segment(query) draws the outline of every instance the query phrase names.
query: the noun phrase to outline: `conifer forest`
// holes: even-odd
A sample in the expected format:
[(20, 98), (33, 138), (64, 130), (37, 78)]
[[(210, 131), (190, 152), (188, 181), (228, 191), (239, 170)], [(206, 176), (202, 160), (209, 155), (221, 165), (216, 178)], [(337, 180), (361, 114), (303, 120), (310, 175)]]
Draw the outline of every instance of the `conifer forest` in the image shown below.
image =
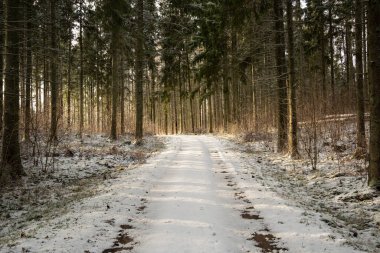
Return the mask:
[(380, 0), (45, 0), (0, 0), (0, 252), (131, 252), (150, 253), (249, 252), (332, 253), (380, 252)]

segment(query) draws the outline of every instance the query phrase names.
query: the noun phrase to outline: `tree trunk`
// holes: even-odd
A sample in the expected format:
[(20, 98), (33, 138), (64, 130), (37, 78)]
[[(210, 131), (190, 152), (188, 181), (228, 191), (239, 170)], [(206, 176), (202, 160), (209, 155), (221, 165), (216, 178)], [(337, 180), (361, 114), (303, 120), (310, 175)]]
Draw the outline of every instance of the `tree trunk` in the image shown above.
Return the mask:
[(258, 131), (258, 100), (257, 87), (257, 83), (255, 80), (255, 70), (253, 65), (252, 63), (251, 70), (252, 88), (253, 106), (253, 116), (254, 132), (257, 133)]
[(142, 142), (143, 134), (143, 82), (144, 60), (144, 52), (143, 48), (144, 38), (144, 0), (137, 0), (137, 33), (136, 56), (136, 86), (135, 90), (136, 94), (136, 124), (135, 135), (136, 143), (139, 144)]
[(4, 106), (3, 136), (2, 143), (1, 170), (1, 180), (7, 182), (10, 180), (17, 180), (25, 173), (22, 166), (20, 155), (19, 132), (19, 78), (20, 72), (19, 59), (19, 55), (22, 36), (22, 22), (23, 18), (22, 11), (22, 0), (6, 0), (7, 16), (6, 28), (12, 27), (12, 29), (7, 29), (6, 56)]
[(380, 0), (372, 0), (368, 2), (368, 39), (369, 61), (369, 77), (371, 89), (370, 106), (371, 117), (370, 128), (370, 154), (369, 173), (368, 182), (370, 187), (374, 187), (380, 190), (380, 31), (379, 27), (380, 21)]
[(172, 116), (173, 129), (172, 133), (177, 134), (178, 134), (178, 116), (177, 101), (176, 86), (174, 86), (172, 97), (172, 107), (174, 111), (173, 118)]
[[(97, 110), (96, 117), (96, 130), (99, 132), (101, 128), (100, 125), (100, 112), (101, 114), (100, 105), (101, 98), (100, 89), (99, 64), (99, 55), (97, 51), (96, 56), (96, 95), (96, 112)], [(96, 47), (98, 47), (98, 38), (96, 41)], [(97, 33), (99, 32), (99, 28), (97, 26)]]
[(365, 108), (369, 108), (369, 99), (368, 99), (370, 95), (369, 92), (368, 73), (368, 43), (367, 34), (368, 36), (367, 28), (368, 24), (367, 23), (367, 13), (368, 7), (367, 9), (367, 4), (366, 2), (363, 6), (362, 24), (363, 24), (362, 28), (363, 32), (363, 66), (363, 72), (364, 70), (363, 77), (363, 84), (365, 96)]
[(194, 105), (194, 95), (193, 97), (191, 74), (190, 59), (188, 50), (186, 47), (186, 58), (187, 74), (186, 72), (187, 77), (189, 94), (189, 103), (191, 122), (191, 130), (193, 134), (195, 131), (195, 120)]
[(83, 5), (83, 0), (80, 0), (80, 4), (79, 31), (79, 37), (80, 63), (80, 78), (79, 82), (80, 96), (80, 101), (79, 130), (79, 137), (82, 138), (83, 131), (84, 125), (84, 80), (83, 51), (83, 15), (82, 11)]
[(32, 36), (32, 21), (31, 23), (33, 1), (28, 0), (26, 3), (26, 30), (26, 72), (25, 79), (26, 77), (25, 84), (25, 119), (24, 126), (25, 124), (24, 133), (25, 141), (29, 141), (30, 137), (30, 133), (31, 111), (31, 93), (32, 71), (32, 42), (31, 44)]
[(164, 121), (165, 135), (168, 135), (169, 128), (168, 117), (168, 102), (165, 101), (164, 104)]
[(347, 20), (346, 22), (345, 27), (346, 33), (345, 31), (346, 39), (345, 43), (346, 49), (346, 72), (347, 86), (349, 92), (351, 88), (351, 86), (353, 83), (353, 74), (352, 51), (351, 25)]
[(117, 139), (117, 109), (119, 85), (118, 84), (118, 74), (119, 54), (118, 45), (117, 41), (119, 36), (118, 27), (114, 26), (113, 28), (112, 35), (111, 52), (112, 50), (112, 108), (111, 129), (111, 133), (110, 137), (113, 141)]
[[(227, 52), (225, 56), (224, 55), (223, 72), (223, 119), (223, 126), (224, 132), (227, 132), (228, 130), (229, 125), (230, 121), (230, 95), (229, 88), (228, 71), (228, 67), (227, 63), (228, 61)], [(227, 47), (227, 45), (224, 46)]]
[(277, 152), (283, 152), (286, 150), (287, 132), (287, 103), (286, 80), (286, 72), (285, 49), (285, 42), (283, 16), (283, 8), (281, 0), (273, 0), (273, 2), (275, 25), (274, 29), (275, 31), (275, 43), (276, 47), (275, 52), (277, 75), (278, 102), (278, 133)]
[(362, 52), (363, 48), (362, 33), (362, 8), (363, 8), (361, 0), (355, 0), (356, 4), (355, 19), (355, 28), (356, 50), (356, 79), (357, 89), (356, 87), (357, 93), (357, 149), (356, 151), (358, 156), (361, 152), (363, 154), (366, 148), (365, 128), (364, 103), (363, 75), (363, 56)]
[(297, 127), (297, 122), (296, 99), (296, 90), (295, 69), (294, 46), (293, 21), (293, 10), (292, 1), (288, 0), (286, 5), (287, 7), (287, 22), (288, 44), (289, 66), (288, 89), (288, 98), (289, 96), (288, 102), (289, 118), (288, 147), (289, 155), (293, 158), (298, 158), (299, 155), (298, 150)]
[(58, 29), (56, 25), (57, 20), (56, 17), (56, 0), (50, 0), (51, 7), (50, 5), (51, 19), (51, 58), (50, 60), (51, 68), (51, 119), (50, 138), (53, 142), (57, 140), (57, 130), (58, 120), (57, 116), (58, 102), (58, 83), (57, 62), (58, 58), (57, 51), (58, 53), (57, 42), (56, 29)]
[(70, 38), (68, 52), (68, 67), (67, 86), (67, 123), (68, 127), (71, 127), (71, 86), (71, 77), (72, 59), (72, 45), (71, 41), (72, 35), (71, 27), (69, 31), (70, 35)]
[[(253, 124), (255, 134), (258, 130), (258, 110), (257, 105), (258, 107), (257, 85), (257, 82), (255, 81), (256, 75), (257, 74), (255, 70), (254, 59), (255, 59), (254, 50), (256, 46), (255, 43), (256, 43), (255, 39), (256, 31), (257, 24), (256, 19), (252, 18), (251, 21), (251, 46), (250, 44), (252, 56), (251, 57), (251, 74), (252, 100), (253, 98), (252, 104)], [(255, 2), (251, 0), (251, 10), (252, 15), (255, 15), (255, 8), (256, 10)]]
[[(179, 114), (180, 118), (180, 133), (183, 134), (184, 132), (184, 125), (185, 127), (184, 120), (184, 112), (183, 103), (183, 99), (182, 92), (183, 94), (182, 83), (182, 79), (181, 66), (179, 66), (178, 82), (179, 92), (179, 104), (180, 110)], [(181, 61), (181, 59), (178, 60)]]
[(327, 97), (326, 78), (326, 51), (326, 47), (324, 31), (324, 26), (322, 25), (319, 32), (320, 34), (321, 55), (321, 64), (322, 84), (322, 111), (323, 115), (326, 115), (327, 111)]
[(101, 111), (100, 108), (101, 98), (100, 89), (99, 78), (97, 78), (96, 87), (97, 100), (96, 102), (97, 118), (97, 130), (98, 132), (101, 131), (100, 119), (100, 115)]
[(94, 123), (93, 119), (94, 115), (93, 113), (94, 97), (94, 80), (92, 77), (89, 81), (88, 89), (89, 96), (89, 98), (87, 102), (88, 109), (87, 107), (88, 115), (88, 123), (90, 127), (91, 128), (89, 128), (91, 132), (95, 131), (93, 123)]
[(5, 38), (4, 34), (5, 28), (5, 19), (4, 4), (3, 0), (0, 0), (0, 13), (3, 13), (2, 17), (0, 17), (0, 132), (2, 131), (3, 119), (3, 90), (4, 82), (3, 84), (4, 72), (3, 74), (5, 55)]
[(334, 33), (333, 20), (332, 7), (330, 7), (329, 10), (329, 31), (330, 55), (330, 81), (331, 93), (332, 99), (331, 98), (332, 105), (331, 103), (332, 108), (335, 108), (336, 103), (335, 86), (335, 78), (334, 59), (335, 50), (334, 47)]
[[(49, 108), (49, 68), (48, 63), (46, 59), (48, 57), (43, 57), (43, 81), (44, 85), (43, 92), (43, 99), (44, 115), (47, 119), (48, 116)], [(44, 36), (43, 39), (43, 48), (47, 48), (48, 47), (46, 39), (46, 36)], [(44, 26), (45, 30), (44, 32), (47, 32), (47, 26)]]
[(36, 54), (35, 59), (35, 74), (34, 72), (35, 78), (35, 107), (36, 105), (35, 112), (35, 124), (37, 127), (37, 122), (38, 116), (41, 111), (41, 89), (40, 85), (41, 81), (40, 76), (40, 65), (39, 58)]
[(231, 73), (231, 83), (232, 89), (231, 87), (232, 93), (232, 110), (233, 114), (230, 116), (232, 116), (232, 120), (234, 124), (238, 123), (239, 119), (239, 102), (238, 91), (239, 87), (238, 86), (239, 84), (238, 79), (238, 75), (236, 70), (238, 62), (237, 57), (237, 50), (238, 52), (237, 45), (237, 35), (236, 31), (233, 29), (231, 36), (231, 65), (230, 69)]
[(120, 64), (120, 119), (121, 117), (120, 126), (120, 131), (121, 135), (124, 135), (125, 133), (125, 87), (124, 68), (124, 59), (121, 59)]
[(150, 97), (151, 104), (151, 119), (153, 126), (154, 133), (157, 133), (157, 125), (156, 106), (156, 94), (155, 96), (156, 88), (156, 68), (154, 60), (153, 59), (151, 65), (150, 69), (151, 73), (151, 99)]
[(211, 133), (215, 132), (214, 131), (213, 122), (213, 118), (212, 101), (212, 95), (210, 92), (208, 99), (207, 97), (208, 106), (207, 104), (208, 110), (208, 116), (209, 128), (208, 132)]

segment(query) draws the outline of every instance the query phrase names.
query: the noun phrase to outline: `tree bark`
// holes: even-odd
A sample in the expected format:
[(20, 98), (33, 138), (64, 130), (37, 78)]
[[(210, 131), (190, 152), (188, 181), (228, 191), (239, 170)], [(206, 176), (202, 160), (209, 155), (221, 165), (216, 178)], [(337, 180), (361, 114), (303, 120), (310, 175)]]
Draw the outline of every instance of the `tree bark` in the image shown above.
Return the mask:
[(120, 105), (120, 134), (123, 135), (125, 134), (125, 88), (124, 63), (124, 59), (121, 59), (120, 64)]
[(329, 31), (330, 55), (330, 82), (332, 100), (331, 98), (332, 106), (332, 108), (335, 108), (336, 102), (335, 85), (335, 81), (334, 56), (335, 52), (334, 45), (334, 34), (332, 6), (329, 9)]
[(136, 53), (136, 86), (135, 90), (136, 94), (136, 124), (135, 135), (136, 143), (139, 144), (142, 142), (143, 134), (143, 82), (144, 60), (144, 49), (143, 45), (144, 41), (144, 0), (137, 0), (137, 30)]
[[(257, 82), (255, 81), (256, 75), (257, 74), (255, 70), (254, 62), (255, 56), (254, 52), (255, 46), (255, 42), (256, 44), (255, 38), (257, 26), (256, 19), (252, 18), (251, 19), (251, 46), (250, 44), (251, 50), (251, 77), (252, 95), (253, 101), (252, 105), (253, 111), (252, 110), (253, 116), (253, 122), (254, 132), (258, 132), (258, 103), (257, 86)], [(251, 1), (251, 15), (255, 15), (256, 8), (255, 3), (254, 1)]]
[(56, 0), (50, 0), (51, 7), (50, 5), (51, 19), (51, 57), (50, 61), (51, 75), (51, 120), (50, 137), (51, 141), (57, 141), (57, 131), (58, 119), (57, 115), (58, 105), (58, 79), (57, 66), (58, 54), (56, 29), (58, 29), (56, 25), (57, 20), (56, 17)]
[(362, 52), (363, 48), (362, 33), (362, 0), (355, 0), (356, 9), (355, 14), (355, 28), (356, 50), (356, 79), (357, 107), (357, 149), (356, 151), (357, 155), (363, 154), (366, 148), (365, 126), (364, 103), (363, 75), (363, 56)]
[(156, 67), (154, 62), (152, 63), (151, 72), (151, 91), (152, 96), (151, 100), (152, 114), (152, 121), (155, 134), (156, 132), (157, 134), (157, 114), (156, 109), (157, 105), (156, 104), (156, 98), (155, 94), (156, 90)]
[[(100, 114), (101, 112), (100, 107), (100, 103), (102, 96), (100, 92), (100, 87), (99, 64), (99, 55), (97, 51), (96, 56), (96, 67), (95, 71), (96, 79), (96, 118), (96, 130), (99, 132), (101, 130), (100, 123)], [(98, 41), (100, 40), (97, 37), (96, 42), (96, 47), (100, 46), (99, 45)], [(96, 31), (97, 29), (97, 33), (99, 33), (99, 29), (97, 25)]]
[(208, 115), (208, 123), (209, 123), (208, 127), (209, 127), (208, 131), (209, 133), (213, 133), (214, 132), (213, 121), (213, 116), (212, 103), (212, 99), (213, 95), (211, 94), (210, 87), (208, 89), (209, 95), (207, 99)]
[(367, 9), (368, 11), (367, 3), (364, 3), (363, 6), (362, 24), (363, 24), (362, 28), (363, 32), (363, 66), (364, 64), (363, 71), (364, 71), (363, 76), (363, 84), (365, 96), (364, 97), (368, 99), (365, 99), (365, 108), (369, 108), (369, 96), (370, 96), (369, 92), (368, 73), (368, 41), (367, 34), (368, 36), (367, 27)]
[(230, 121), (230, 93), (229, 88), (228, 71), (228, 67), (227, 65), (228, 59), (227, 55), (224, 56), (223, 71), (223, 118), (223, 126), (224, 132), (228, 132), (228, 129)]
[(194, 98), (192, 88), (191, 70), (190, 63), (190, 59), (188, 50), (186, 47), (186, 55), (187, 77), (189, 94), (189, 103), (191, 122), (191, 130), (193, 134), (195, 131), (195, 120), (194, 105)]
[(101, 131), (100, 118), (101, 109), (100, 111), (101, 96), (102, 97), (100, 93), (100, 86), (98, 74), (98, 66), (97, 68), (97, 75), (96, 90), (97, 98), (96, 103), (97, 117), (96, 121), (97, 120), (96, 124), (97, 126), (96, 128), (98, 132)]
[(353, 69), (352, 50), (352, 43), (351, 28), (352, 28), (351, 24), (347, 21), (346, 20), (345, 28), (346, 32), (345, 33), (346, 38), (345, 36), (346, 56), (346, 71), (347, 87), (349, 92), (351, 88), (351, 86), (353, 83)]
[(83, 131), (84, 127), (84, 76), (83, 55), (83, 15), (82, 11), (83, 7), (83, 0), (80, 0), (80, 4), (79, 31), (79, 37), (80, 63), (80, 76), (79, 80), (80, 98), (79, 128), (79, 137), (82, 138)]
[(255, 70), (253, 64), (252, 64), (251, 68), (252, 84), (252, 88), (253, 106), (253, 116), (254, 132), (258, 132), (258, 100), (257, 83), (255, 80)]
[(19, 78), (20, 72), (19, 59), (19, 55), (22, 36), (22, 23), (23, 19), (22, 10), (22, 4), (21, 0), (6, 0), (7, 17), (6, 28), (7, 38), (6, 47), (5, 80), (4, 107), (3, 136), (2, 143), (1, 168), (1, 180), (6, 182), (10, 180), (16, 180), (25, 174), (21, 161), (20, 155), (19, 134), (19, 111), (20, 107), (19, 102)]
[(5, 38), (4, 34), (5, 28), (5, 22), (6, 22), (5, 18), (5, 11), (4, 4), (3, 0), (0, 0), (0, 13), (4, 14), (0, 19), (0, 69), (0, 132), (2, 131), (3, 119), (3, 90), (4, 82), (3, 84), (4, 73), (5, 43)]
[(71, 89), (72, 87), (71, 80), (72, 58), (72, 45), (71, 41), (72, 37), (72, 33), (71, 28), (69, 28), (70, 38), (68, 52), (68, 67), (67, 86), (67, 123), (68, 127), (71, 127)]
[(31, 44), (32, 36), (32, 24), (31, 20), (32, 16), (32, 8), (33, 2), (29, 0), (26, 3), (26, 37), (25, 35), (26, 41), (26, 64), (25, 97), (25, 119), (24, 126), (25, 124), (24, 133), (25, 141), (29, 141), (30, 137), (30, 133), (31, 111), (31, 94), (32, 72), (32, 42)]
[(118, 82), (119, 54), (118, 45), (117, 41), (119, 36), (118, 27), (114, 25), (112, 33), (112, 40), (111, 47), (112, 55), (112, 108), (111, 129), (111, 133), (110, 137), (113, 141), (117, 139), (117, 111), (118, 95), (119, 87)]
[(41, 111), (41, 93), (40, 88), (41, 90), (40, 82), (41, 84), (40, 73), (40, 63), (39, 58), (36, 54), (35, 59), (35, 69), (34, 73), (35, 79), (35, 107), (35, 124), (37, 127), (37, 122), (38, 116)]
[(368, 183), (370, 187), (374, 187), (380, 190), (380, 30), (379, 26), (380, 22), (380, 0), (370, 0), (368, 3), (368, 39), (369, 61), (369, 77), (371, 90), (370, 103), (371, 120), (370, 121), (370, 157), (369, 170)]
[(277, 148), (277, 152), (283, 152), (286, 150), (287, 132), (287, 103), (286, 80), (286, 71), (285, 48), (284, 23), (282, 0), (273, 0), (274, 16), (275, 21), (275, 25), (274, 29), (275, 33), (274, 37), (275, 43), (275, 52), (277, 75), (278, 103), (278, 129)]
[(320, 31), (319, 31), (321, 50), (321, 64), (322, 84), (322, 112), (325, 116), (327, 112), (327, 96), (326, 77), (326, 47), (324, 31), (324, 25), (321, 25)]
[(239, 92), (238, 93), (239, 87), (238, 74), (236, 69), (237, 69), (238, 62), (237, 57), (238, 48), (237, 41), (237, 34), (235, 30), (236, 29), (232, 29), (231, 36), (231, 65), (230, 69), (231, 73), (231, 80), (232, 102), (232, 110), (233, 114), (232, 115), (231, 114), (233, 123), (235, 124), (239, 122)]
[[(44, 115), (46, 118), (50, 116), (48, 114), (49, 110), (49, 68), (47, 59), (46, 58), (48, 57), (43, 57), (43, 87), (44, 85), (43, 92), (43, 107)], [(48, 48), (46, 36), (44, 36), (43, 39), (43, 48)], [(47, 34), (48, 30), (47, 25), (45, 25), (44, 28), (44, 32), (46, 32)]]
[(297, 122), (296, 99), (296, 91), (295, 68), (294, 45), (293, 22), (293, 11), (292, 0), (288, 0), (286, 5), (287, 7), (287, 22), (288, 44), (289, 65), (288, 88), (288, 101), (289, 119), (288, 126), (289, 130), (288, 135), (288, 149), (289, 155), (293, 158), (298, 158), (299, 156), (298, 148), (297, 129)]

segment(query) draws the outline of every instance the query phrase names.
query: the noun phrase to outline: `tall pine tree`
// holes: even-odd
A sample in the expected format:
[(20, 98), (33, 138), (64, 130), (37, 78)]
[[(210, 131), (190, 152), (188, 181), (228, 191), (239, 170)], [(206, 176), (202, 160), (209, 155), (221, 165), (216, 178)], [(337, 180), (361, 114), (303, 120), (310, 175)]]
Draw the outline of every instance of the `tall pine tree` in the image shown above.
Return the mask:
[(368, 182), (370, 187), (375, 187), (380, 190), (380, 32), (379, 28), (380, 20), (380, 0), (370, 0), (368, 3), (368, 39), (369, 61), (369, 76), (371, 89), (370, 100), (370, 111), (371, 115), (370, 126), (370, 153), (369, 176)]
[(16, 180), (25, 173), (24, 172), (20, 156), (19, 131), (19, 92), (20, 70), (19, 58), (20, 48), (22, 41), (23, 21), (22, 4), (22, 0), (6, 0), (6, 4), (5, 4), (7, 12), (6, 25), (6, 50), (4, 100), (4, 112), (3, 133), (1, 159), (1, 178), (6, 181), (11, 180)]

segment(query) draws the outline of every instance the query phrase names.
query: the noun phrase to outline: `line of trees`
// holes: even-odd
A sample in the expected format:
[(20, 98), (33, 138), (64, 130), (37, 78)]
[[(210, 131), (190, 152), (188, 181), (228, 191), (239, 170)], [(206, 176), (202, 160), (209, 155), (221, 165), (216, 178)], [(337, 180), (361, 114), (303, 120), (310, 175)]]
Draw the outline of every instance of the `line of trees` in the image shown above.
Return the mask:
[(370, 147), (369, 185), (379, 187), (380, 177), (379, 74), (379, 1), (343, 0), (209, 0), (167, 0), (158, 2), (151, 0), (1, 0), (0, 65), (0, 116), (2, 131), (1, 177), (15, 179), (24, 174), (21, 164), (19, 138), (26, 143), (45, 134), (50, 142), (57, 142), (64, 132), (74, 132), (80, 137), (85, 133), (107, 132), (113, 140), (126, 133), (134, 133), (137, 144), (142, 142), (143, 132), (160, 133), (267, 132), (277, 129), (277, 152), (289, 153), (294, 158), (299, 157), (298, 145), (299, 141), (298, 122), (315, 121), (331, 114), (355, 113), (357, 117), (356, 156), (367, 152), (365, 124), (365, 112), (371, 112)]

